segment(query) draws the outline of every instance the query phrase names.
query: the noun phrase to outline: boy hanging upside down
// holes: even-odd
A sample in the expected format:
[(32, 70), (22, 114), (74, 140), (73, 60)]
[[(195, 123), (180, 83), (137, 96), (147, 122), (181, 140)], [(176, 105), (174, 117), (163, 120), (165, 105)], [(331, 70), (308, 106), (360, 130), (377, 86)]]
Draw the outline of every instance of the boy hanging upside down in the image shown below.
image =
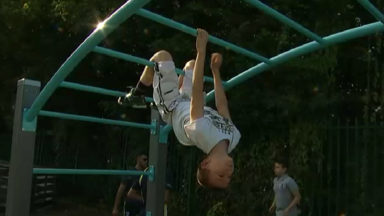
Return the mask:
[[(177, 138), (180, 143), (189, 146), (196, 146), (208, 155), (200, 164), (197, 171), (197, 179), (199, 184), (211, 188), (227, 188), (230, 182), (234, 169), (233, 160), (228, 154), (235, 148), (238, 143), (241, 136), (239, 132), (231, 120), (227, 99), (225, 94), (220, 75), (220, 69), (222, 62), (222, 57), (218, 52), (211, 55), (211, 68), (214, 80), (215, 98), (217, 111), (205, 106), (204, 101), (203, 83), (204, 65), (206, 54), (206, 47), (208, 39), (208, 33), (202, 29), (198, 29), (196, 44), (197, 54), (196, 59), (187, 62), (184, 68), (185, 75), (178, 78), (175, 70), (175, 66), (171, 54), (166, 51), (158, 51), (150, 60), (155, 63), (155, 67), (150, 67), (146, 66), (141, 77), (136, 87), (131, 90), (124, 99), (119, 99), (119, 102), (125, 105), (130, 106), (138, 105), (138, 102), (143, 102), (144, 95), (149, 95), (153, 92), (153, 98), (163, 120), (168, 124), (172, 125)], [(192, 73), (192, 81), (190, 77)]]

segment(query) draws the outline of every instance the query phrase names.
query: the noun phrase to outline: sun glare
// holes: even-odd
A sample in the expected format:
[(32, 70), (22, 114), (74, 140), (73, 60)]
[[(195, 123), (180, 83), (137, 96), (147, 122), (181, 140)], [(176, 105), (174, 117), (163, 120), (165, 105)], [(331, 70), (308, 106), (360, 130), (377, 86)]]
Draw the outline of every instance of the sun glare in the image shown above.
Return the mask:
[(105, 27), (105, 23), (103, 22), (101, 22), (97, 24), (97, 29), (100, 30), (98, 29), (103, 29)]

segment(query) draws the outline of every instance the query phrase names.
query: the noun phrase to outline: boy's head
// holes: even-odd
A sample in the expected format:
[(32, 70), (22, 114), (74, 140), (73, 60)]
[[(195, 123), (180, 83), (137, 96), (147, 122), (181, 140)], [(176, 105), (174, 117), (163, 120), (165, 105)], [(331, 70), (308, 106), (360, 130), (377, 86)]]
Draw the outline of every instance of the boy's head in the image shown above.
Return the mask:
[(207, 156), (199, 165), (197, 172), (197, 180), (200, 185), (209, 188), (224, 189), (228, 187), (234, 170), (233, 159), (227, 155), (213, 154)]
[(288, 161), (284, 158), (279, 158), (275, 160), (274, 167), (274, 171), (275, 175), (279, 177), (284, 175), (285, 174), (286, 174), (288, 167)]

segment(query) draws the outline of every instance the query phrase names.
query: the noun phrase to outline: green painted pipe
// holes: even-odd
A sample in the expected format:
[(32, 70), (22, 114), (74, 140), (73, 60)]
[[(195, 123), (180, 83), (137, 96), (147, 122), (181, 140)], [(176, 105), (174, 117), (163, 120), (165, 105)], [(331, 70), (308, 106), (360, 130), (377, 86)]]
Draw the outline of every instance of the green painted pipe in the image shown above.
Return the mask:
[(300, 24), (294, 21), (286, 16), (271, 8), (265, 4), (257, 0), (244, 0), (250, 4), (275, 18), (281, 22), (293, 28), (304, 35), (311, 39), (316, 41), (321, 44), (325, 42), (324, 41), (321, 37), (304, 27)]
[(117, 97), (122, 97), (126, 95), (127, 93), (125, 92), (110, 90), (97, 87), (90, 86), (76, 83), (64, 81), (60, 84), (60, 87), (72, 89), (76, 90), (89, 92), (112, 96)]
[(154, 67), (155, 63), (148, 60), (147, 59), (138, 57), (124, 53), (110, 49), (98, 46), (97, 46), (92, 50), (97, 53), (106, 55), (112, 57), (120, 59), (127, 61), (136, 63), (147, 66)]
[[(195, 36), (197, 35), (197, 30), (168, 18), (162, 16), (152, 12), (144, 9), (141, 9), (136, 12), (137, 16), (138, 15), (151, 20), (167, 26), (181, 31), (190, 35)], [(245, 49), (231, 43), (225, 41), (216, 37), (210, 35), (208, 40), (212, 43), (234, 51), (240, 54), (244, 55), (262, 62), (270, 63), (269, 59), (262, 56), (258, 54)]]
[(130, 0), (121, 7), (108, 18), (104, 22), (104, 28), (96, 28), (94, 32), (83, 42), (61, 66), (44, 88), (34, 102), (26, 115), (26, 121), (32, 121), (36, 117), (41, 109), (50, 97), (60, 84), (73, 70), (89, 52), (91, 52), (97, 44), (99, 44), (102, 40), (122, 23), (132, 15), (139, 9), (149, 2), (151, 0)]
[[(72, 89), (82, 91), (100, 94), (117, 97), (123, 97), (128, 93), (124, 92), (106, 89), (103, 88), (86, 85), (70, 82), (64, 81), (60, 84), (60, 87)], [(153, 102), (153, 99), (149, 97), (147, 97), (145, 98), (146, 102)]]
[(33, 170), (33, 174), (39, 174), (60, 175), (128, 175), (135, 176), (146, 175), (150, 175), (150, 172), (141, 171), (133, 170), (109, 170), (89, 169), (66, 169), (46, 168), (34, 168)]
[[(337, 33), (324, 38), (325, 44), (320, 44), (314, 41), (305, 44), (280, 54), (272, 58), (271, 59), (272, 65), (261, 63), (241, 73), (227, 81), (226, 90), (228, 90), (263, 72), (271, 68), (273, 64), (275, 66), (286, 62), (296, 57), (304, 55), (313, 52), (317, 50), (322, 49), (334, 44), (341, 43), (353, 39), (384, 31), (384, 25), (380, 21), (375, 23), (369, 24), (355, 28), (346, 30), (342, 32)], [(206, 98), (208, 102), (214, 99), (214, 91), (210, 91)]]
[(132, 127), (138, 128), (149, 129), (153, 130), (157, 127), (155, 125), (149, 124), (137, 123), (124, 121), (99, 118), (87, 116), (83, 116), (79, 115), (62, 113), (57, 112), (47, 111), (41, 110), (39, 113), (40, 116), (50, 117), (64, 119), (71, 120), (75, 120), (89, 122), (105, 124)]
[(384, 17), (383, 13), (381, 13), (379, 9), (378, 9), (368, 0), (356, 0), (369, 12), (379, 21), (383, 23), (384, 23)]
[[(331, 45), (362, 37), (379, 32), (384, 32), (384, 26), (382, 22), (377, 22), (355, 28), (346, 30), (342, 32), (337, 33), (324, 38), (326, 43), (322, 44), (315, 42), (310, 42), (280, 54), (272, 58), (273, 65), (278, 65), (286, 62), (296, 57), (307, 54), (314, 51), (325, 48)], [(239, 74), (228, 81), (226, 83), (225, 89), (228, 90), (265, 71), (273, 67), (272, 66), (264, 63), (261, 63)], [(169, 124), (162, 129), (164, 138), (171, 130), (172, 128)], [(206, 99), (208, 102), (214, 100), (214, 91), (210, 91), (207, 95)]]
[[(96, 46), (93, 51), (97, 53), (106, 55), (112, 57), (120, 59), (131, 62), (137, 63), (143, 65), (152, 67), (154, 66), (154, 62), (152, 62), (144, 58), (142, 58), (134, 56), (124, 53), (110, 49), (98, 46)], [(204, 76), (204, 81), (213, 83), (213, 79), (212, 77)], [(182, 69), (176, 68), (176, 73), (180, 75), (184, 75), (185, 73)], [(225, 83), (225, 81), (222, 82)]]
[(172, 129), (172, 126), (170, 125), (164, 125), (166, 126), (162, 126), (160, 127), (159, 140), (160, 143), (165, 143), (165, 145), (168, 141), (168, 137), (169, 133)]

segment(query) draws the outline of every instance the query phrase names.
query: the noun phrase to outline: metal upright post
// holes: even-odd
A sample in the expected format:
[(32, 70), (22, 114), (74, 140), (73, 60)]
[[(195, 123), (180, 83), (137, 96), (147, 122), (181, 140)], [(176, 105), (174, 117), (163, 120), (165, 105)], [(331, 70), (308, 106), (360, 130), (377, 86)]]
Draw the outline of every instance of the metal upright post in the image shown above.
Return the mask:
[(14, 118), (13, 132), (11, 153), (8, 184), (6, 208), (6, 216), (29, 216), (30, 212), (30, 207), (32, 183), (32, 175), (36, 130), (36, 118), (31, 121), (25, 121), (24, 116), (25, 109), (29, 108), (39, 94), (40, 90), (40, 82), (30, 80), (22, 79), (18, 81)]
[(166, 181), (165, 183), (166, 175), (167, 147), (166, 139), (161, 139), (161, 135), (160, 131), (163, 127), (164, 123), (162, 121), (159, 112), (154, 105), (151, 109), (151, 115), (152, 123), (157, 125), (156, 130), (151, 130), (150, 142), (149, 157), (149, 165), (154, 168), (154, 179), (148, 178), (148, 185), (146, 202), (147, 216), (164, 216), (164, 205), (165, 189)]

